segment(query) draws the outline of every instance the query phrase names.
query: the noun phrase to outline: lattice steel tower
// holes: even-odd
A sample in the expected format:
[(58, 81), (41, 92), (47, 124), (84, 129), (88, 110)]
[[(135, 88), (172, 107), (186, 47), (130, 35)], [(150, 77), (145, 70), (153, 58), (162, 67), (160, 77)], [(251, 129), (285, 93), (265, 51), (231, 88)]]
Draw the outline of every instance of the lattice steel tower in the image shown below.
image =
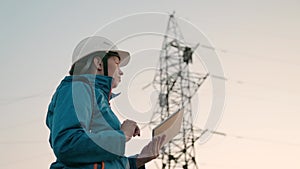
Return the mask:
[(170, 115), (180, 109), (184, 109), (184, 116), (180, 134), (176, 136), (173, 140), (166, 145), (161, 156), (158, 158), (162, 160), (162, 168), (172, 169), (177, 168), (181, 168), (185, 169), (190, 168), (198, 168), (195, 158), (195, 141), (200, 137), (200, 132), (197, 132), (193, 125), (191, 100), (193, 96), (207, 77), (209, 75), (189, 72), (189, 64), (192, 64), (192, 59), (193, 51), (197, 48), (198, 44), (193, 47), (186, 44), (173, 13), (170, 15), (166, 31), (163, 42), (159, 60), (159, 69), (156, 73), (153, 82), (155, 88), (160, 91), (159, 95), (158, 104), (151, 121), (151, 125), (154, 126), (164, 120)]

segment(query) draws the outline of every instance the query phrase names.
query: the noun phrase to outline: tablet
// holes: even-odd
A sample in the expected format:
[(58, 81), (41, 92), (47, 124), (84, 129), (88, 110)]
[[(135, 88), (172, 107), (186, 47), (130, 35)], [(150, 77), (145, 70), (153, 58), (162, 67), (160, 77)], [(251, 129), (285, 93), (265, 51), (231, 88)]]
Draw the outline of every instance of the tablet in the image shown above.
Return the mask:
[(166, 136), (165, 140), (162, 145), (164, 145), (173, 139), (180, 131), (182, 123), (183, 117), (183, 109), (180, 110), (174, 113), (165, 120), (162, 122), (152, 130), (152, 137), (160, 136), (165, 134)]

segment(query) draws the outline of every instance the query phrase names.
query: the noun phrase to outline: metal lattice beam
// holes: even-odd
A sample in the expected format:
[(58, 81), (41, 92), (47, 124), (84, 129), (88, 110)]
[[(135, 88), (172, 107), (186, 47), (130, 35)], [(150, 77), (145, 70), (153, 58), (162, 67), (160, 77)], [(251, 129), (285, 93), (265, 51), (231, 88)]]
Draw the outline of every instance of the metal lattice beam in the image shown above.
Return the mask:
[(160, 55), (159, 64), (160, 65), (159, 69), (156, 73), (153, 81), (154, 87), (160, 91), (159, 98), (159, 105), (153, 115), (151, 123), (154, 126), (164, 120), (179, 109), (184, 109), (184, 114), (183, 121), (180, 133), (164, 147), (162, 155), (159, 157), (162, 162), (162, 168), (172, 169), (179, 168), (198, 168), (197, 165), (195, 155), (195, 141), (200, 137), (200, 133), (195, 133), (196, 130), (193, 125), (191, 100), (193, 96), (206, 79), (209, 74), (200, 74), (189, 72), (189, 66), (192, 62), (192, 48), (185, 44), (184, 39), (173, 13), (171, 14), (168, 23)]

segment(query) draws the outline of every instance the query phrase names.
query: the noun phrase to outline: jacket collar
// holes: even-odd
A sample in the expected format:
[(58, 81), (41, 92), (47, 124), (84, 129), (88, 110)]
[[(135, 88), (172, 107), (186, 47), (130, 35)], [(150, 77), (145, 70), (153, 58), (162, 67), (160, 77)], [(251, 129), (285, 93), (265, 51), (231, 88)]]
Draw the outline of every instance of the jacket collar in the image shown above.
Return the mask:
[(64, 80), (63, 81), (71, 82), (75, 80), (77, 81), (81, 81), (90, 83), (92, 86), (93, 87), (103, 90), (108, 99), (110, 99), (111, 93), (111, 87), (113, 78), (108, 76), (99, 75), (89, 74), (82, 74), (84, 75), (80, 75), (66, 76)]

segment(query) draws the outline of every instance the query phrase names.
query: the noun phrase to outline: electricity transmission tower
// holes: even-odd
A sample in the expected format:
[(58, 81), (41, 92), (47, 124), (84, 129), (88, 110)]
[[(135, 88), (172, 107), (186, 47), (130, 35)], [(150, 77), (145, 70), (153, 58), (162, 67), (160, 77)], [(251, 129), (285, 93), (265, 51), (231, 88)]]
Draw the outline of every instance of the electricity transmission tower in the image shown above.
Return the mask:
[(150, 125), (155, 126), (172, 114), (180, 109), (184, 109), (184, 114), (183, 121), (180, 133), (164, 147), (162, 155), (158, 158), (162, 160), (162, 168), (172, 169), (177, 168), (181, 168), (185, 169), (192, 168), (198, 168), (195, 157), (195, 142), (200, 136), (200, 132), (197, 131), (193, 125), (192, 109), (191, 100), (193, 96), (208, 76), (208, 74), (193, 73), (189, 71), (189, 64), (192, 64), (192, 56), (194, 51), (199, 45), (192, 47), (186, 44), (173, 13), (170, 15), (160, 54), (159, 63), (160, 67), (156, 73), (153, 82), (154, 86), (159, 92), (158, 105), (153, 115)]

